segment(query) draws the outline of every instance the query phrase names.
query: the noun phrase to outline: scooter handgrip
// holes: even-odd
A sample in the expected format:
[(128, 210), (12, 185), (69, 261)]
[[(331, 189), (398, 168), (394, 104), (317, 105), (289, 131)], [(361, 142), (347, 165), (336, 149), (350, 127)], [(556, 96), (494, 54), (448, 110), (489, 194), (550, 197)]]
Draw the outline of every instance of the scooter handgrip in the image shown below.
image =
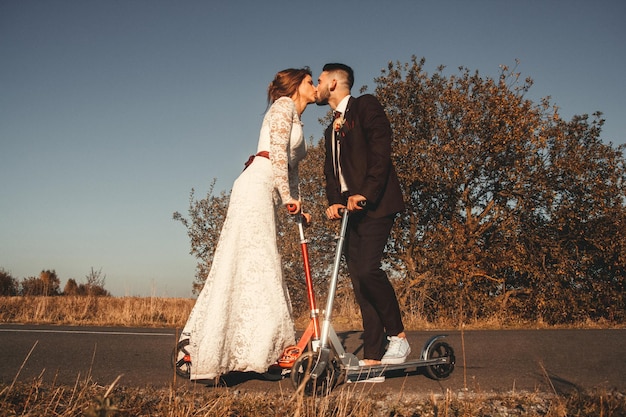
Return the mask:
[[(357, 206), (364, 208), (367, 206), (367, 200), (362, 200), (358, 202), (357, 201)], [(344, 214), (342, 213), (347, 209), (343, 208), (341, 208), (337, 210), (340, 215)]]
[(295, 204), (287, 204), (287, 210), (291, 213), (296, 213), (297, 211), (297, 205)]

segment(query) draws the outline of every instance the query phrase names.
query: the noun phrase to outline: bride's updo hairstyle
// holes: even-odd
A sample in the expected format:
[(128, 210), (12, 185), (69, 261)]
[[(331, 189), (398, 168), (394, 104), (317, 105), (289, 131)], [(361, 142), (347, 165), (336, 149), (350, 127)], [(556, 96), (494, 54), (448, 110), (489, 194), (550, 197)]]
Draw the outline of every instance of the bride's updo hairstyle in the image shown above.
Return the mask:
[(281, 97), (285, 96), (290, 97), (296, 93), (301, 83), (307, 75), (312, 76), (312, 73), (309, 67), (304, 67), (300, 69), (289, 68), (281, 71), (276, 74), (274, 80), (269, 84), (267, 96), (268, 106)]

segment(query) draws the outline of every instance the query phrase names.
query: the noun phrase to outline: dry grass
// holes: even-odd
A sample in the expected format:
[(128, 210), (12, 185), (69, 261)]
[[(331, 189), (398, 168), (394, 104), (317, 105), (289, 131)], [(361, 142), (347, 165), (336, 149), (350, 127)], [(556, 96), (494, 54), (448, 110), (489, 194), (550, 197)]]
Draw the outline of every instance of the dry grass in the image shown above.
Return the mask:
[[(0, 416), (86, 416), (90, 417), (111, 416), (229, 416), (368, 417), (372, 416), (401, 417), (435, 416), (439, 417), (524, 416), (562, 417), (569, 416), (626, 416), (626, 398), (623, 393), (602, 391), (574, 394), (567, 397), (554, 394), (512, 392), (508, 394), (456, 393), (449, 392), (444, 395), (421, 396), (401, 391), (393, 393), (373, 392), (368, 384), (343, 385), (324, 397), (312, 398), (290, 391), (277, 394), (269, 393), (244, 393), (232, 388), (207, 388), (201, 385), (172, 386), (166, 389), (121, 387), (116, 386), (116, 380), (104, 388), (87, 379), (78, 381), (72, 386), (43, 385), (41, 377), (27, 383), (19, 382), (17, 376), (11, 384), (0, 383)], [(194, 304), (192, 299), (143, 298), (133, 297), (0, 297), (0, 322), (76, 325), (157, 327), (183, 327)], [(358, 308), (347, 297), (348, 302), (336, 303), (335, 322), (339, 328), (357, 329), (361, 326)], [(459, 328), (451, 323), (426, 323), (415, 317), (409, 317), (407, 328)], [(498, 320), (485, 323), (470, 323), (466, 328), (496, 328), (503, 325)], [(309, 321), (305, 314), (296, 321), (302, 329)], [(580, 328), (601, 327), (601, 323), (581, 323)], [(537, 323), (527, 326), (538, 327)]]
[[(19, 296), (12, 297), (0, 296), (0, 323), (112, 326), (137, 327), (159, 327), (180, 328), (184, 326), (196, 300), (184, 298), (63, 296), (48, 297), (40, 296), (23, 297)], [(361, 315), (350, 291), (339, 291), (333, 315), (333, 326), (337, 331), (350, 330), (361, 330)], [(499, 318), (492, 318), (484, 321), (469, 321), (463, 324), (463, 329), (544, 328), (555, 328), (545, 323), (521, 323)], [(420, 315), (407, 313), (403, 318), (406, 330), (426, 330), (459, 329), (459, 323), (445, 320), (434, 323), (426, 321)], [(619, 323), (597, 322), (587, 321), (574, 325), (565, 326), (571, 328), (601, 328), (624, 327)], [(309, 322), (309, 311), (302, 311), (295, 319), (297, 329), (304, 330)]]
[(120, 297), (59, 296), (55, 297), (0, 297), (0, 323), (21, 323), (67, 325), (81, 325), (143, 327), (183, 327), (195, 302), (196, 301), (192, 299), (145, 297)]
[(408, 398), (404, 393), (374, 393), (364, 384), (338, 389), (327, 396), (318, 398), (306, 397), (295, 394), (254, 394), (219, 388), (207, 389), (202, 386), (163, 389), (115, 387), (115, 382), (105, 388), (86, 381), (78, 381), (72, 386), (56, 386), (44, 387), (38, 379), (29, 384), (17, 384), (13, 386), (0, 386), (0, 416), (87, 416), (91, 417), (108, 416), (167, 416), (176, 417), (207, 416), (239, 416), (358, 417), (385, 416), (389, 417), (446, 416), (478, 417), (483, 416), (544, 416), (548, 417), (589, 416), (617, 417), (626, 415), (626, 397), (619, 393), (598, 392), (586, 394), (577, 394), (568, 398), (542, 395), (535, 393), (514, 393), (507, 395), (475, 395), (462, 397), (448, 393), (444, 395), (421, 398)]

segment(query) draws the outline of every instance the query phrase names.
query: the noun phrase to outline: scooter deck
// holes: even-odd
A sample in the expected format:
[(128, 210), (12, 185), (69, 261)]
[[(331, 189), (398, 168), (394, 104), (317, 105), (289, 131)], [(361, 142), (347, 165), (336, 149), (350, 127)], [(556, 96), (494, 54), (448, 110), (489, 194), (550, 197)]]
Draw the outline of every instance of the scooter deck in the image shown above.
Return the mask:
[(366, 366), (350, 366), (345, 368), (346, 372), (346, 381), (353, 382), (361, 381), (385, 375), (388, 372), (401, 370), (405, 372), (415, 371), (419, 368), (429, 366), (450, 364), (450, 361), (448, 357), (439, 357), (441, 358), (425, 359), (420, 359), (410, 360), (400, 364), (390, 364)]

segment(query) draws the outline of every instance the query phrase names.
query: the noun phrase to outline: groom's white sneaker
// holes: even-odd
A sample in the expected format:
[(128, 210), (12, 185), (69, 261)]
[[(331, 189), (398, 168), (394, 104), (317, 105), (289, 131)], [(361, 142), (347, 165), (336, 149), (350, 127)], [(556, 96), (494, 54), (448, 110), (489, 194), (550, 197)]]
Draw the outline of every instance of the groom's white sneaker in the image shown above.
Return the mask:
[(389, 365), (394, 364), (400, 364), (404, 363), (407, 359), (411, 351), (408, 341), (404, 338), (396, 336), (388, 337), (389, 343), (387, 350), (380, 363)]

